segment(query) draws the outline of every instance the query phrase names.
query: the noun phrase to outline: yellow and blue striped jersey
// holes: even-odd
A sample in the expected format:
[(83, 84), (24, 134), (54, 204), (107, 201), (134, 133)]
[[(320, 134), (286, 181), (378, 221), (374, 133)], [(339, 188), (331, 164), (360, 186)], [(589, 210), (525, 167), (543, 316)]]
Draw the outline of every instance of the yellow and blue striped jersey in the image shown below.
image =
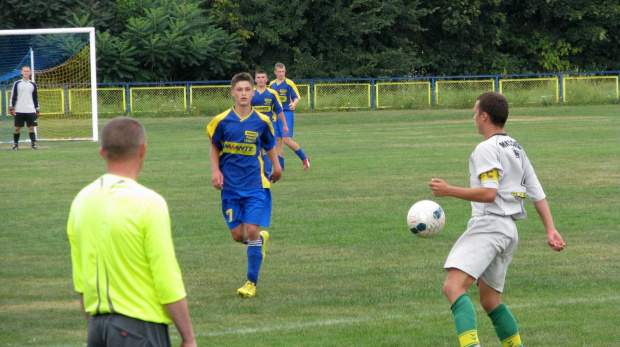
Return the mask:
[(279, 84), (277, 80), (272, 81), (269, 85), (270, 88), (277, 92), (280, 98), (284, 111), (290, 111), (289, 106), (294, 100), (300, 98), (300, 94), (296, 85), (292, 80), (287, 78)]
[(268, 151), (275, 147), (275, 135), (273, 126), (269, 117), (253, 109), (249, 114), (243, 117), (238, 115), (233, 107), (215, 117), (207, 126), (207, 134), (212, 142), (220, 151), (219, 163), (220, 169), (224, 177), (224, 190), (248, 190), (264, 188), (270, 188), (269, 180), (264, 176), (264, 163), (260, 151), (261, 147)]
[(255, 92), (251, 102), (251, 104), (255, 110), (268, 116), (269, 116), (272, 122), (276, 122), (277, 118), (276, 117), (279, 113), (283, 112), (283, 107), (278, 95), (273, 89), (267, 88), (261, 93), (255, 87)]

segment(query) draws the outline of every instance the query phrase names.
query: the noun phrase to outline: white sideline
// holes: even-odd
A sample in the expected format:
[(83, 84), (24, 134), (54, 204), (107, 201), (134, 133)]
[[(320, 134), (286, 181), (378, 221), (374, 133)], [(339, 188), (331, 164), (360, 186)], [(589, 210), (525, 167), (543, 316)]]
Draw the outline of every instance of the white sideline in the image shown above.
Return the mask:
[[(312, 327), (343, 325), (354, 324), (376, 320), (388, 320), (401, 319), (413, 316), (418, 317), (445, 315), (449, 315), (449, 310), (444, 310), (441, 312), (429, 312), (425, 314), (405, 315), (388, 315), (376, 318), (370, 317), (332, 319), (330, 319), (301, 323), (284, 324), (278, 326), (274, 326), (255, 328), (249, 328), (224, 330), (200, 333), (196, 333), (196, 336), (220, 336), (242, 334), (262, 333), (269, 332), (287, 330), (294, 330)], [(572, 298), (548, 302), (539, 301), (541, 302), (518, 304), (509, 304), (510, 308), (529, 307), (556, 305), (565, 305), (585, 303), (603, 302), (612, 301), (620, 301), (620, 296), (611, 296), (603, 298)], [(476, 311), (483, 311), (479, 307)]]

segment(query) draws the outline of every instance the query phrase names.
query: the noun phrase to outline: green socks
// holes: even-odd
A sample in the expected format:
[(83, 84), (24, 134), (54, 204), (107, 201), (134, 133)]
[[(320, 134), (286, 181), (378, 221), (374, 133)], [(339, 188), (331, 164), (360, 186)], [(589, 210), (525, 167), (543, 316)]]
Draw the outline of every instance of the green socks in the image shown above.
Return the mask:
[(490, 312), (488, 315), (494, 326), (497, 335), (502, 343), (502, 347), (522, 347), (522, 345), (518, 329), (517, 323), (514, 317), (507, 307), (503, 303)]
[(463, 294), (452, 304), (451, 309), (454, 316), (455, 324), (459, 338), (460, 346), (463, 347), (469, 347), (479, 345), (476, 322), (476, 314), (475, 309), (468, 294)]

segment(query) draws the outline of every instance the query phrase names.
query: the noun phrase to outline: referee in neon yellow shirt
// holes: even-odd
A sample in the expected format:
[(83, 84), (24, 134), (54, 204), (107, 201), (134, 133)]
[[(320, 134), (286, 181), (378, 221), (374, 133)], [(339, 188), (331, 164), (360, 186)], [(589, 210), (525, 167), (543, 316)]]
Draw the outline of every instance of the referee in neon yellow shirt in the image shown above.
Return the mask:
[(103, 128), (100, 154), (107, 163), (107, 172), (82, 190), (73, 201), (69, 216), (67, 230), (71, 248), (73, 283), (89, 325), (87, 341), (88, 346), (171, 346), (168, 325), (173, 321), (182, 339), (181, 346), (196, 346), (180, 269), (176, 259), (171, 235), (169, 214), (166, 202), (159, 194), (137, 183), (137, 178), (143, 164), (146, 151), (145, 130), (138, 121), (125, 117), (110, 120)]

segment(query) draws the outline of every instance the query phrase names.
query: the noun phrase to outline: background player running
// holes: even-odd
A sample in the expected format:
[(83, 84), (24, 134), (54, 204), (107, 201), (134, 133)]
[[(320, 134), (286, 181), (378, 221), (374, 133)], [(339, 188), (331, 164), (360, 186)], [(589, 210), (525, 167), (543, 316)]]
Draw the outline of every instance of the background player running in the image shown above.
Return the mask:
[(477, 146), (469, 160), (470, 182), (471, 188), (454, 187), (437, 178), (432, 179), (429, 185), (434, 196), (450, 196), (471, 201), (472, 213), (467, 229), (457, 241), (448, 256), (444, 268), (448, 270), (448, 275), (443, 287), (445, 295), (449, 300), (461, 346), (479, 346), (477, 331), (476, 312), (466, 290), (477, 280), (481, 305), (487, 313), (503, 346), (522, 346), (517, 323), (511, 312), (502, 302), (500, 296), (503, 290), (507, 270), (517, 248), (518, 238), (515, 220), (525, 219), (524, 199), (527, 195), (531, 198), (546, 230), (548, 244), (554, 251), (560, 251), (566, 246), (554, 225), (544, 191), (524, 150), (518, 143), (504, 132), (504, 126), (508, 116), (508, 102), (502, 94), (487, 91), (479, 96), (474, 107), (474, 119), (479, 133), (486, 139)]
[[(288, 134), (289, 130), (283, 111), (282, 105), (278, 95), (275, 91), (267, 87), (268, 77), (267, 72), (263, 70), (260, 70), (255, 73), (255, 81), (256, 85), (253, 98), (252, 96), (252, 105), (255, 110), (266, 115), (271, 119), (275, 134), (276, 134), (276, 153), (280, 153), (283, 152), (282, 143), (282, 136), (278, 137), (278, 134)], [(265, 173), (268, 178), (272, 169), (271, 163), (264, 154)], [(279, 129), (280, 124), (283, 128), (283, 130)]]
[[(282, 171), (275, 149), (275, 135), (270, 118), (252, 109), (251, 102), (254, 91), (254, 82), (250, 74), (241, 73), (234, 76), (231, 82), (231, 93), (236, 103), (232, 108), (216, 116), (207, 126), (207, 133), (211, 141), (210, 157), (212, 169), (212, 185), (221, 191), (222, 212), (234, 240), (248, 245), (247, 250), (248, 267), (246, 284), (237, 290), (238, 294), (245, 297), (254, 297), (260, 269), (265, 256), (264, 247), (270, 237), (267, 231), (259, 231), (259, 226), (268, 227), (270, 223), (271, 205), (270, 181), (275, 182), (280, 179)], [(264, 175), (264, 163), (260, 153), (261, 148), (265, 149), (273, 168), (270, 179)]]
[[(295, 152), (302, 161), (305, 170), (309, 170), (310, 164), (309, 158), (305, 154), (298, 143), (294, 142), (292, 138), (294, 135), (294, 111), (300, 100), (299, 96), (299, 92), (294, 82), (286, 77), (286, 69), (283, 63), (276, 63), (274, 72), (278, 78), (271, 82), (269, 87), (277, 92), (282, 103), (285, 117), (290, 131), (289, 134), (278, 133), (275, 135), (282, 138), (284, 143)], [(283, 169), (284, 167), (284, 152), (282, 147), (282, 151), (278, 153), (278, 158)], [(284, 127), (278, 127), (282, 130)]]

